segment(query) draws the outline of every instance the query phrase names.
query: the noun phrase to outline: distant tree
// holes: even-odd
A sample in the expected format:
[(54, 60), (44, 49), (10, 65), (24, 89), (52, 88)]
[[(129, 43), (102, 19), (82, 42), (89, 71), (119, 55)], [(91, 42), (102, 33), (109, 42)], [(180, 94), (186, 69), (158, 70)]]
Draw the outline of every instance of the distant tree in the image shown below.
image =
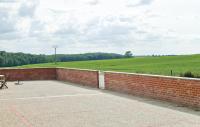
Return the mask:
[(133, 55), (131, 51), (126, 51), (124, 56), (128, 58), (132, 57)]

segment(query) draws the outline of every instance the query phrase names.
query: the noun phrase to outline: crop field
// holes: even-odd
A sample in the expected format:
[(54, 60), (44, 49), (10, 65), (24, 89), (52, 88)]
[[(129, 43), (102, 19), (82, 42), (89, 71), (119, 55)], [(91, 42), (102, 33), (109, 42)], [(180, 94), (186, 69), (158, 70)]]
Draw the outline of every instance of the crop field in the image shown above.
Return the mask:
[[(106, 71), (111, 71), (141, 73), (149, 74), (168, 75), (179, 76), (184, 73), (189, 71), (193, 73), (194, 75), (199, 77), (200, 73), (200, 55), (183, 55), (181, 56), (172, 56), (148, 57), (139, 57), (122, 59), (102, 60), (87, 61), (69, 62), (58, 62), (55, 66), (55, 63), (36, 64), (30, 65), (19, 66), (19, 68), (23, 68), (42, 67), (66, 67), (71, 68), (90, 69)], [(172, 69), (172, 74), (171, 72)]]

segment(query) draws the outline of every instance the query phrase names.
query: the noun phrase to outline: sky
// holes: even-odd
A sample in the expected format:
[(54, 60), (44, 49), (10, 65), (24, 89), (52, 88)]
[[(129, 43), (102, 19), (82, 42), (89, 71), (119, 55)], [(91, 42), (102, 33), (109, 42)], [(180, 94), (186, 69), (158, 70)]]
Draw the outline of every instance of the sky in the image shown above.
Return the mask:
[(123, 54), (124, 52), (128, 50), (132, 51), (134, 55), (171, 54), (195, 54), (200, 53), (200, 0), (0, 0), (0, 50), (11, 52), (21, 52), (39, 54), (53, 54), (53, 46), (58, 45), (58, 53), (67, 54), (71, 54), (91, 52), (110, 52)]

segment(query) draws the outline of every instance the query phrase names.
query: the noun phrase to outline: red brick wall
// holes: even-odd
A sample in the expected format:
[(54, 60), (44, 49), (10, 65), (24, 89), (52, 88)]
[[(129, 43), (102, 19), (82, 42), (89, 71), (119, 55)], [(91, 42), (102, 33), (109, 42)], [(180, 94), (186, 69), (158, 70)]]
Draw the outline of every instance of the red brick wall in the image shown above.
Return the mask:
[(200, 109), (200, 80), (196, 79), (177, 78), (161, 76), (140, 75), (134, 74), (118, 73), (106, 72), (105, 75), (105, 85), (106, 89), (136, 95), (144, 96), (153, 98), (158, 99), (174, 102), (185, 105), (195, 107), (199, 107)]
[(0, 69), (0, 75), (6, 75), (8, 81), (14, 81), (19, 80), (23, 81), (28, 80), (57, 80), (66, 81), (79, 84), (85, 85), (98, 88), (98, 71), (81, 70), (60, 68), (32, 68), (30, 69)]
[(57, 80), (64, 81), (66, 81), (79, 84), (89, 86), (98, 88), (99, 81), (98, 78), (98, 71), (81, 70), (74, 69), (70, 69), (58, 68), (57, 71)]
[(21, 80), (25, 81), (26, 80), (55, 80), (56, 78), (56, 69), (54, 68), (33, 68), (31, 69), (0, 69), (0, 75), (6, 75), (8, 81), (12, 81)]

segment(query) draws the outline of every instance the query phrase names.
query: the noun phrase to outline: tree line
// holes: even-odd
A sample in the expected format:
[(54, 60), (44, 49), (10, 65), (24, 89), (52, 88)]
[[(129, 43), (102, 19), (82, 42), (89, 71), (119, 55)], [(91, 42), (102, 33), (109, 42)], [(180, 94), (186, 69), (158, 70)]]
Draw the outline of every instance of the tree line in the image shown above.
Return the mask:
[[(13, 53), (2, 51), (0, 51), (0, 67), (7, 67), (24, 65), (28, 64), (32, 64), (45, 63), (54, 62), (55, 60), (55, 55), (42, 55), (44, 54), (39, 55), (22, 53), (21, 52), (17, 53)], [(59, 62), (77, 61), (91, 60), (95, 60), (112, 59), (123, 58), (130, 57), (130, 52), (127, 56), (126, 52), (125, 55), (118, 54), (112, 53), (86, 53), (84, 54), (57, 54), (56, 57), (56, 61)]]

